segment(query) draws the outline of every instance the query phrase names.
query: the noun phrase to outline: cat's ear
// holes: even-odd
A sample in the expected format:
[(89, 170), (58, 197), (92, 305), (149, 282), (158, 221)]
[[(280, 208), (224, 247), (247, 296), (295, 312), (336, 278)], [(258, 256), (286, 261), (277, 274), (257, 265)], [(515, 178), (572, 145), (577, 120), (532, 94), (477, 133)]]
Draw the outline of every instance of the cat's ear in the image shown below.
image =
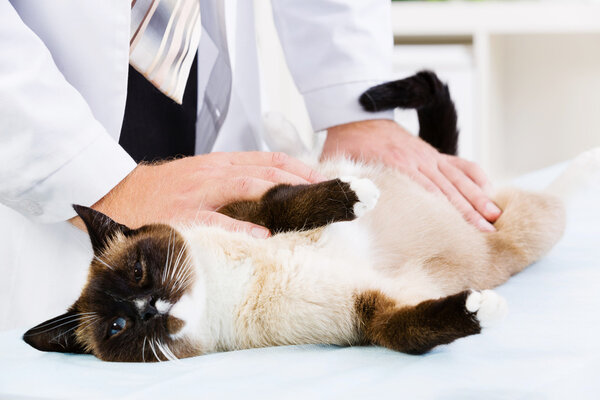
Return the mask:
[(30, 345), (38, 350), (52, 352), (75, 353), (88, 353), (83, 346), (78, 343), (75, 336), (75, 331), (80, 322), (80, 314), (74, 311), (68, 311), (66, 313), (51, 319), (36, 326), (27, 331), (23, 336), (23, 340)]
[(73, 207), (84, 223), (87, 229), (92, 245), (95, 254), (100, 254), (104, 249), (109, 239), (119, 232), (126, 234), (131, 230), (124, 225), (114, 221), (109, 217), (100, 212), (88, 207), (77, 205), (73, 205)]

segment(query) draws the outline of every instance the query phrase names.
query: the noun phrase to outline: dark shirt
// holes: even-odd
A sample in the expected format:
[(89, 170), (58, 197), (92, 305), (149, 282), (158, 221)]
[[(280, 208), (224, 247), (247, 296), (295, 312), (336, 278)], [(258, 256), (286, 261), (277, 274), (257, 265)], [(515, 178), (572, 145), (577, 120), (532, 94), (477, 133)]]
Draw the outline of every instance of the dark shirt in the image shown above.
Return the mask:
[(136, 162), (147, 161), (158, 161), (177, 157), (194, 155), (195, 145), (195, 130), (197, 111), (197, 55), (190, 72), (181, 106), (166, 96), (152, 85), (149, 81), (129, 65), (128, 86), (125, 113), (119, 143), (132, 157)]

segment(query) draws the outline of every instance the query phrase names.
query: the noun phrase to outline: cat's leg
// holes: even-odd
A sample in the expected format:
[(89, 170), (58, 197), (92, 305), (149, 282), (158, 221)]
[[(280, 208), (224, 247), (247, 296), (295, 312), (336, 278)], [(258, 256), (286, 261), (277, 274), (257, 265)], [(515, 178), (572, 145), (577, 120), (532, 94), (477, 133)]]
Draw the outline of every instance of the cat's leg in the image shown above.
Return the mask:
[(457, 294), (439, 299), (425, 301), (415, 306), (405, 307), (398, 307), (395, 301), (378, 291), (370, 291), (357, 296), (355, 305), (364, 342), (378, 345), (409, 354), (423, 354), (438, 345), (450, 343), (459, 338), (479, 333), (482, 327), (488, 326), (505, 315), (507, 309), (505, 300), (492, 291), (485, 290), (481, 292), (475, 291), (464, 291)]
[(361, 216), (375, 206), (379, 197), (379, 190), (371, 180), (352, 177), (343, 177), (310, 185), (299, 185), (295, 186), (283, 184), (274, 187), (265, 193), (259, 201), (244, 201), (232, 203), (218, 210), (219, 212), (234, 218), (258, 224), (267, 227), (274, 233), (282, 232), (314, 229), (337, 221), (349, 221)]

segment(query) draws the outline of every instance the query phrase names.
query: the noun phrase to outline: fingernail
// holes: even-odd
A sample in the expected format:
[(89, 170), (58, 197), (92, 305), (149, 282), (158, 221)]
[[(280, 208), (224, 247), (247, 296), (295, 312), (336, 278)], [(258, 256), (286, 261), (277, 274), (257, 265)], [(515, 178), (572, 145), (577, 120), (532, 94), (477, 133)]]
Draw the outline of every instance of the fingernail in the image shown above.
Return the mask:
[(477, 225), (480, 229), (481, 230), (487, 232), (495, 232), (496, 230), (494, 226), (484, 219), (480, 219)]
[(263, 239), (269, 237), (270, 233), (269, 229), (256, 227), (251, 229), (251, 235), (256, 238)]
[(495, 215), (499, 215), (501, 212), (501, 210), (491, 201), (487, 203), (485, 207), (486, 212)]

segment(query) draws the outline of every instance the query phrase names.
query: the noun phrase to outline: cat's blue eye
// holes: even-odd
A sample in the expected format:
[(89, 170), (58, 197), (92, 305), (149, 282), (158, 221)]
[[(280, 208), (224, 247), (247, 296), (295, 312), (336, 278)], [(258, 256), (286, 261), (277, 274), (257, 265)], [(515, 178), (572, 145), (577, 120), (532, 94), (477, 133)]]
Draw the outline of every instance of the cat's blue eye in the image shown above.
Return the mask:
[(109, 336), (112, 336), (116, 334), (125, 328), (126, 324), (126, 320), (124, 318), (120, 317), (119, 317), (112, 322), (111, 327), (109, 332)]
[(138, 282), (142, 279), (143, 275), (143, 269), (140, 262), (139, 261), (135, 263), (134, 268), (134, 278), (136, 282)]

